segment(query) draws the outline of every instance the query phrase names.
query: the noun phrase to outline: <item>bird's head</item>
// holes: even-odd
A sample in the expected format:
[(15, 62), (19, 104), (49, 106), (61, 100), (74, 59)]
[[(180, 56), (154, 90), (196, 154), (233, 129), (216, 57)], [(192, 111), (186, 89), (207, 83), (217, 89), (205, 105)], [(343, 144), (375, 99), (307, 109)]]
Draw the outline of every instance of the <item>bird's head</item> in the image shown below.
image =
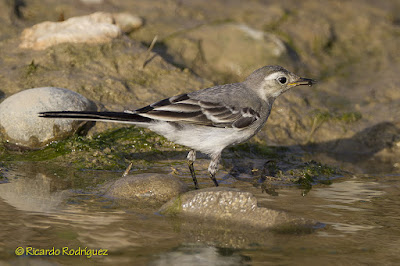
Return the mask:
[(305, 85), (312, 86), (315, 82), (314, 80), (306, 78), (302, 78), (292, 73), (280, 66), (265, 66), (253, 72), (244, 82), (247, 86), (256, 91), (261, 98), (265, 100), (270, 99), (274, 99), (286, 91), (293, 87), (301, 85)]

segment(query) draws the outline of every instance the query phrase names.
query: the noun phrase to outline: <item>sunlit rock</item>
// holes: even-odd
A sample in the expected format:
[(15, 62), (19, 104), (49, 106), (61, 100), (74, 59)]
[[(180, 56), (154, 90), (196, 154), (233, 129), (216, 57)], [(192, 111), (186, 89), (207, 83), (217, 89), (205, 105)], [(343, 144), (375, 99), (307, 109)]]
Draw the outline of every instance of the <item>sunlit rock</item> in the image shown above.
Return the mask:
[(81, 95), (68, 89), (52, 87), (43, 87), (25, 90), (11, 96), (3, 101), (0, 105), (0, 132), (4, 140), (10, 144), (31, 148), (39, 148), (44, 146), (54, 140), (58, 140), (69, 136), (75, 133), (82, 123), (82, 121), (78, 121), (62, 119), (49, 119), (39, 117), (39, 112), (50, 111), (64, 111), (73, 110), (80, 111), (95, 110), (95, 106), (88, 99)]
[(203, 219), (214, 219), (218, 221), (227, 222), (234, 224), (246, 225), (251, 227), (264, 228), (270, 227), (288, 222), (292, 220), (285, 212), (273, 210), (257, 206), (257, 200), (251, 193), (229, 188), (209, 188), (189, 192), (171, 200), (161, 207), (160, 212), (166, 215), (175, 215), (182, 214)]
[(122, 32), (128, 32), (140, 27), (142, 24), (142, 20), (138, 17), (126, 13), (116, 14), (97, 12), (90, 15), (78, 17), (74, 17), (62, 22), (52, 22), (48, 21), (37, 24), (30, 28), (25, 29), (21, 35), (21, 39), (20, 48), (28, 48), (36, 50), (42, 50), (54, 45), (67, 42), (70, 43), (103, 43), (108, 42), (121, 35)]
[(140, 17), (132, 15), (128, 13), (117, 13), (112, 15), (115, 21), (115, 24), (120, 28), (122, 32), (127, 33), (128, 33), (141, 27), (143, 23), (143, 21)]

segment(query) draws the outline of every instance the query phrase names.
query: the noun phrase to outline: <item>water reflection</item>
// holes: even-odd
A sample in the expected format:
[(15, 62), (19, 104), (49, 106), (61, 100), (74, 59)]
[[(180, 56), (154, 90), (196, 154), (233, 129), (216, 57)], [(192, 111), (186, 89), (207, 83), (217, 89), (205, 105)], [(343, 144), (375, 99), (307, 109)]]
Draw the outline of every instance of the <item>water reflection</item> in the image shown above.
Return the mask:
[(157, 256), (158, 258), (152, 261), (149, 265), (153, 266), (174, 265), (188, 266), (197, 265), (201, 266), (218, 265), (244, 265), (244, 262), (251, 261), (249, 257), (245, 256), (235, 253), (235, 250), (218, 248), (211, 246), (206, 246), (199, 244), (186, 244), (173, 250)]
[(382, 189), (382, 185), (377, 182), (367, 182), (360, 180), (346, 180), (346, 181), (335, 183), (328, 187), (315, 189), (314, 195), (321, 198), (324, 204), (319, 204), (315, 206), (332, 216), (336, 216), (335, 222), (327, 222), (333, 229), (346, 234), (350, 234), (362, 231), (371, 230), (377, 227), (376, 225), (360, 224), (349, 219), (348, 223), (346, 223), (348, 215), (355, 217), (360, 216), (364, 216), (371, 211), (369, 205), (365, 204), (372, 201), (376, 198), (382, 196), (386, 193)]
[(49, 213), (59, 209), (62, 203), (71, 193), (66, 190), (59, 190), (55, 187), (51, 178), (43, 174), (39, 173), (30, 178), (28, 177), (13, 178), (10, 182), (1, 184), (0, 187), (0, 198), (17, 209), (23, 211), (33, 211), (45, 213)]
[(334, 229), (347, 233), (353, 233), (364, 230), (369, 230), (375, 228), (375, 226), (361, 225), (348, 224), (340, 223), (333, 223), (331, 224)]
[[(371, 201), (375, 197), (382, 196), (385, 192), (378, 190), (379, 184), (376, 182), (363, 182), (359, 180), (347, 180), (347, 181), (335, 183), (328, 187), (315, 189), (314, 193), (318, 196), (325, 199), (329, 201), (337, 202), (347, 204), (351, 204), (355, 202), (362, 201)], [(335, 208), (342, 206), (344, 207), (346, 205), (330, 205)], [(329, 207), (328, 205), (324, 205), (325, 207)], [(352, 210), (357, 210), (356, 208)]]

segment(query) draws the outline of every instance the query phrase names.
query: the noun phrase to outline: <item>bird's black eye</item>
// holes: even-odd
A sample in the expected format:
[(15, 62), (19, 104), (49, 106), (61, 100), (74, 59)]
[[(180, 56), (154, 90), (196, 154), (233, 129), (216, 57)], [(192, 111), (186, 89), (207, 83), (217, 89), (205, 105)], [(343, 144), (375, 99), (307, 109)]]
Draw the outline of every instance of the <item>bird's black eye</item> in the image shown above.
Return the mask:
[(285, 77), (279, 77), (278, 80), (281, 84), (285, 84), (287, 82), (287, 78)]

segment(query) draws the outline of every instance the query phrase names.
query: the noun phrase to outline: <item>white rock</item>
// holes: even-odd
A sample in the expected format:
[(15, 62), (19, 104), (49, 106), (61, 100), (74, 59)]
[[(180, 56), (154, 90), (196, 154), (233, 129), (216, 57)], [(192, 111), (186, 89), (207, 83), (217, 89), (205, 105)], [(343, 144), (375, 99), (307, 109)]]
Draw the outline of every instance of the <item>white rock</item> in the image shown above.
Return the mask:
[(42, 50), (54, 45), (67, 42), (72, 43), (104, 43), (120, 36), (123, 31), (126, 32), (140, 27), (143, 23), (141, 19), (135, 16), (126, 13), (114, 14), (101, 12), (97, 12), (90, 15), (78, 17), (74, 17), (62, 22), (50, 22), (48, 21), (37, 24), (30, 28), (25, 29), (21, 35), (21, 41), (20, 48), (27, 48), (37, 50)]
[(143, 25), (143, 21), (140, 17), (132, 15), (128, 13), (118, 13), (113, 15), (115, 22), (123, 32), (128, 33), (134, 30), (139, 28)]
[(80, 94), (67, 89), (51, 87), (43, 87), (41, 88), (35, 88), (26, 90), (13, 95), (3, 101), (0, 105), (0, 131), (6, 141), (13, 144), (30, 148), (36, 148), (41, 147), (54, 140), (64, 138), (73, 134), (83, 122), (63, 119), (54, 119), (42, 118), (38, 116), (38, 112), (49, 111), (63, 111), (74, 110), (78, 111), (91, 110), (95, 108), (94, 104)]
[(247, 225), (253, 227), (266, 228), (289, 222), (293, 219), (285, 212), (273, 210), (257, 206), (257, 200), (251, 193), (245, 192), (230, 188), (216, 187), (192, 191), (179, 195), (179, 197), (172, 199), (161, 207), (160, 213), (167, 215), (177, 215), (182, 214), (200, 219), (206, 219), (209, 223), (210, 219), (224, 221), (228, 221), (237, 224)]

